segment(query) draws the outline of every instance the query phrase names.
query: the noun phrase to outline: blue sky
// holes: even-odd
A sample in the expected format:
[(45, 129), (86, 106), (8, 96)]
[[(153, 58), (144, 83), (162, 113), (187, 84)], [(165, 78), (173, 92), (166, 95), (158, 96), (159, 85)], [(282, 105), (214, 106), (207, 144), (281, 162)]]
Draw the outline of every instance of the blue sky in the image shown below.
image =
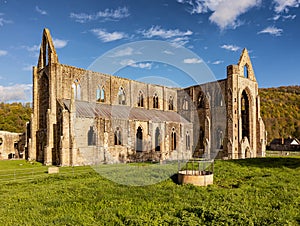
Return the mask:
[(184, 48), (196, 56), (189, 55), (182, 59), (182, 64), (193, 67), (200, 67), (204, 62), (218, 80), (226, 77), (226, 65), (236, 64), (243, 48), (247, 48), (251, 57), (259, 87), (275, 87), (283, 85), (299, 85), (300, 35), (299, 7), (300, 0), (199, 0), (159, 0), (149, 1), (143, 0), (97, 1), (70, 1), (62, 0), (42, 1), (0, 0), (0, 101), (31, 101), (32, 66), (36, 65), (43, 28), (49, 28), (61, 63), (83, 68), (89, 68), (97, 59), (113, 49), (123, 57), (120, 63), (124, 68), (115, 73), (121, 76), (136, 79), (138, 74), (142, 77), (147, 77), (155, 81), (157, 77), (164, 75), (171, 80), (177, 78), (176, 84), (183, 86), (190, 85), (180, 74), (183, 68), (177, 68), (164, 62), (155, 62), (147, 59), (143, 61), (134, 60), (133, 55), (138, 51), (134, 46), (125, 46), (129, 43), (152, 40), (161, 41), (166, 41), (173, 46), (173, 50), (161, 50), (171, 57), (177, 49)]

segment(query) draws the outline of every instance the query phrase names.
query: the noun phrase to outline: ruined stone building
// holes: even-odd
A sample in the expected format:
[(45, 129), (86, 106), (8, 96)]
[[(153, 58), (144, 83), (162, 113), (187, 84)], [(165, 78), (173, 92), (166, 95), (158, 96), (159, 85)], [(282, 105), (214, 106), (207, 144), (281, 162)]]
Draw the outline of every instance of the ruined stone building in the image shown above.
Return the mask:
[(0, 160), (3, 160), (17, 158), (24, 158), (25, 142), (25, 140), (23, 138), (23, 134), (19, 133), (15, 133), (6, 131), (0, 131)]
[[(227, 67), (227, 79), (185, 88), (171, 88), (159, 85), (148, 84), (140, 82), (65, 65), (59, 62), (49, 31), (45, 29), (43, 33), (38, 64), (33, 70), (33, 113), (28, 127), (27, 146), (27, 155), (29, 159), (34, 159), (45, 164), (66, 165), (81, 165), (105, 162), (111, 163), (120, 162), (173, 160), (195, 156), (210, 158), (215, 157), (235, 159), (240, 158), (265, 156), (265, 133), (264, 124), (260, 116), (260, 105), (258, 93), (258, 87), (248, 52), (244, 50), (237, 65), (231, 65)], [(225, 120), (216, 115), (225, 115)]]

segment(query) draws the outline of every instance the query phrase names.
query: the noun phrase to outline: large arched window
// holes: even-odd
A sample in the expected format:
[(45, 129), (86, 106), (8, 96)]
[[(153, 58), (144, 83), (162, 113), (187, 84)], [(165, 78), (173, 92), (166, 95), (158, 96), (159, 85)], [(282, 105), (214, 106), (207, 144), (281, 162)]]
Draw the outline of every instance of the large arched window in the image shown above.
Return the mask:
[(100, 86), (100, 84), (97, 89), (96, 98), (97, 101), (100, 102), (105, 102), (105, 91), (104, 86)]
[(81, 98), (81, 87), (78, 79), (77, 79), (73, 82), (72, 87), (73, 92), (74, 96), (75, 101), (76, 100), (80, 100)]
[(241, 104), (241, 108), (242, 126), (242, 138), (247, 137), (249, 142), (250, 142), (250, 120), (249, 103), (249, 99), (247, 94), (245, 90), (242, 93)]
[(190, 150), (190, 135), (188, 131), (186, 133), (186, 150)]
[(158, 108), (159, 105), (158, 100), (158, 96), (156, 92), (153, 97), (153, 108)]
[(157, 127), (155, 131), (155, 151), (160, 151), (160, 131), (158, 127)]
[(174, 104), (173, 106), (174, 101), (172, 96), (170, 96), (169, 98), (168, 107), (169, 105), (169, 110), (174, 110)]
[(142, 128), (139, 126), (137, 130), (136, 137), (136, 151), (141, 151), (139, 152), (143, 151), (143, 135)]
[(114, 134), (114, 144), (117, 145), (122, 145), (122, 136), (121, 131), (119, 127), (117, 127)]
[(141, 91), (139, 91), (138, 98), (138, 107), (144, 107), (144, 103), (143, 92)]
[(172, 128), (171, 139), (171, 150), (176, 150), (176, 135), (175, 128)]
[(125, 105), (126, 103), (126, 99), (125, 92), (123, 88), (124, 87), (120, 87), (118, 92), (118, 96), (119, 104), (121, 105)]

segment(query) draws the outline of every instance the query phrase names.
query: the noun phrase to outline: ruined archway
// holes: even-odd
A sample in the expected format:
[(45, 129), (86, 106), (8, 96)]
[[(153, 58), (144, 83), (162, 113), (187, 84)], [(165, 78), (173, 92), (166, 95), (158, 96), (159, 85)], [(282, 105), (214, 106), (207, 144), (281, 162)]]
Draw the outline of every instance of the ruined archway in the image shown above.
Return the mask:
[(250, 142), (250, 98), (245, 90), (242, 92), (241, 101), (241, 111), (242, 129), (242, 139), (246, 137), (248, 138), (249, 144)]

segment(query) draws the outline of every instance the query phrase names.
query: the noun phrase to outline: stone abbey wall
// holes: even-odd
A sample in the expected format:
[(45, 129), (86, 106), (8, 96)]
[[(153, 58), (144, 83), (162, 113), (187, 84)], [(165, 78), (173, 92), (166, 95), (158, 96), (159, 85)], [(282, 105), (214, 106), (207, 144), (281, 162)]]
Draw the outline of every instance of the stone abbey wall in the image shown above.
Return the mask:
[(149, 84), (60, 64), (49, 32), (46, 28), (43, 35), (38, 65), (33, 69), (33, 113), (30, 124), (30, 134), (27, 141), (28, 145), (28, 158), (37, 160), (46, 164), (69, 165), (85, 165), (103, 162), (117, 162), (173, 160), (179, 158), (188, 158), (192, 156), (211, 158), (240, 158), (264, 156), (265, 150), (265, 134), (264, 125), (260, 115), (260, 107), (257, 83), (247, 49), (244, 50), (237, 65), (231, 65), (227, 67), (227, 78), (219, 81), (183, 88), (171, 88), (159, 85)]

